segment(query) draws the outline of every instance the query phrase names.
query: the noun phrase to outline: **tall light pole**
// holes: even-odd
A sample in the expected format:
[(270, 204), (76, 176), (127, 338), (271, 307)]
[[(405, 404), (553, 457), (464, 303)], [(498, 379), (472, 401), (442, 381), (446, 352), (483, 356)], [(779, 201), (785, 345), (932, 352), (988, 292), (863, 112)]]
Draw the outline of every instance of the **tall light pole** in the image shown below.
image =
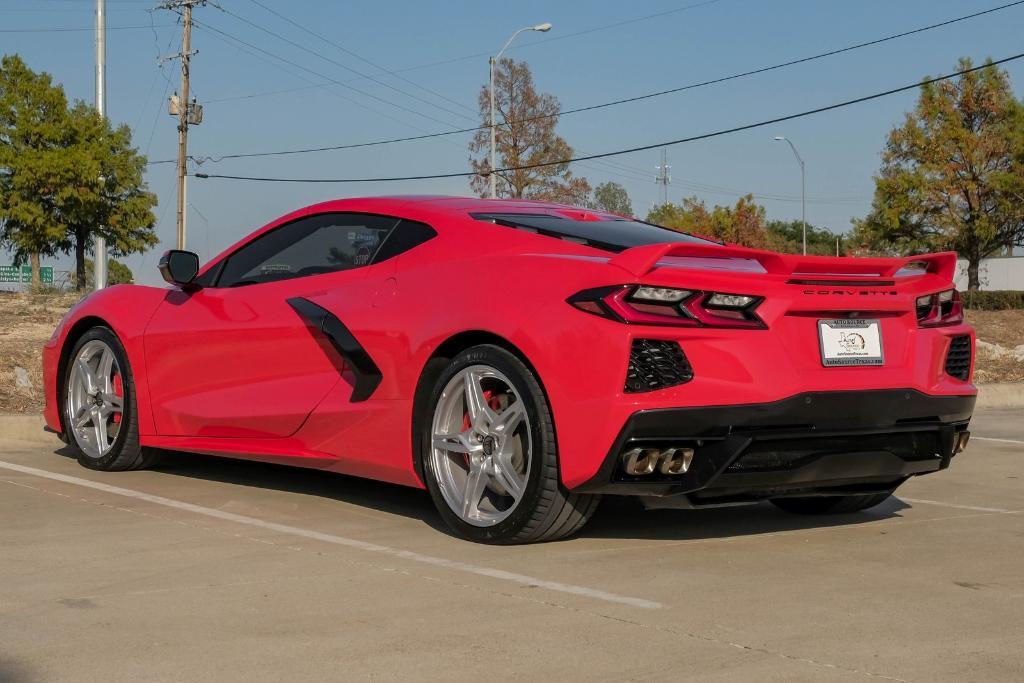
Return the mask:
[(521, 28), (514, 33), (499, 52), (489, 60), (489, 88), (490, 112), (489, 116), (490, 138), (490, 161), (489, 190), (490, 198), (496, 198), (496, 119), (495, 110), (494, 77), (495, 65), (517, 36), (524, 31), (548, 32), (552, 27), (552, 23), (543, 23), (533, 26)]
[(785, 141), (791, 148), (800, 166), (801, 172), (801, 214), (802, 236), (802, 243), (803, 254), (807, 255), (807, 234), (806, 211), (805, 180), (805, 165), (804, 161), (798, 152), (795, 146), (789, 139), (784, 136), (779, 135), (774, 137), (774, 141)]
[[(105, 102), (106, 98), (105, 83), (105, 0), (97, 0), (96, 21), (96, 57), (95, 92), (96, 108), (101, 117), (105, 117)], [(98, 290), (105, 287), (107, 280), (107, 253), (105, 237), (96, 236), (94, 243), (94, 289)], [(105, 179), (101, 176), (98, 182), (105, 183)]]

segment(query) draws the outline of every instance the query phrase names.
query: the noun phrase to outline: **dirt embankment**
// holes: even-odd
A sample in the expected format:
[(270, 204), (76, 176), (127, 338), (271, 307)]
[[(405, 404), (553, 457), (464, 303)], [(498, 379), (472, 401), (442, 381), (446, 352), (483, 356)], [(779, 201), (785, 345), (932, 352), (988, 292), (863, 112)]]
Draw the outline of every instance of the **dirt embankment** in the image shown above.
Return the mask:
[[(56, 294), (0, 293), (0, 413), (40, 412), (43, 404), (41, 366), (41, 350), (64, 313), (82, 297), (78, 293)], [(975, 382), (1024, 382), (1024, 310), (1006, 311), (968, 311), (967, 319), (978, 331), (979, 343)]]

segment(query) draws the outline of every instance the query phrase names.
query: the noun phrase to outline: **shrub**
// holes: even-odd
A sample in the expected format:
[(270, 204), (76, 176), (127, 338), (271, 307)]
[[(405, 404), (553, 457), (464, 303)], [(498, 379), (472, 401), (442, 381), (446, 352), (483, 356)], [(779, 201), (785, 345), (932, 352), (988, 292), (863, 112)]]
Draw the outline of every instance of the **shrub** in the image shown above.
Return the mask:
[(965, 308), (975, 310), (995, 310), (1024, 309), (1024, 291), (1010, 290), (978, 291), (965, 291), (961, 293)]

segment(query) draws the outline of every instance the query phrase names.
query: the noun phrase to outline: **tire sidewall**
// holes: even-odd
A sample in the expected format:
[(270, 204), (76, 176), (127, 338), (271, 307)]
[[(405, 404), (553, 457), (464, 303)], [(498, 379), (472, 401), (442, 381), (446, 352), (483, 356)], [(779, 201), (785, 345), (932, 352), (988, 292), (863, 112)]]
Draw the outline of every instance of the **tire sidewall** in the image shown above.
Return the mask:
[[(544, 463), (557, 458), (554, 435), (549, 433), (551, 422), (547, 400), (530, 370), (514, 355), (497, 346), (481, 345), (469, 349), (457, 355), (441, 372), (435, 382), (425, 406), (418, 437), (426, 487), (442, 517), (461, 537), (478, 542), (491, 543), (509, 542), (529, 522), (543, 489), (541, 480)], [(499, 371), (509, 379), (525, 406), (532, 449), (529, 471), (525, 492), (510, 515), (496, 525), (484, 527), (476, 526), (464, 521), (450, 508), (440, 489), (432, 458), (432, 433), (434, 412), (441, 394), (448, 383), (459, 372), (472, 365), (487, 365)]]
[[(77, 341), (69, 354), (64, 373), (60, 406), (60, 415), (68, 437), (68, 442), (77, 453), (78, 462), (85, 467), (92, 469), (107, 470), (114, 466), (123, 450), (135, 423), (135, 387), (126, 352), (115, 334), (106, 327), (94, 327), (84, 333)], [(94, 340), (101, 341), (109, 347), (114, 355), (120, 369), (122, 379), (123, 405), (120, 427), (112, 448), (106, 455), (99, 458), (90, 457), (80, 448), (68, 420), (66, 409), (68, 399), (67, 395), (75, 360), (83, 346)]]

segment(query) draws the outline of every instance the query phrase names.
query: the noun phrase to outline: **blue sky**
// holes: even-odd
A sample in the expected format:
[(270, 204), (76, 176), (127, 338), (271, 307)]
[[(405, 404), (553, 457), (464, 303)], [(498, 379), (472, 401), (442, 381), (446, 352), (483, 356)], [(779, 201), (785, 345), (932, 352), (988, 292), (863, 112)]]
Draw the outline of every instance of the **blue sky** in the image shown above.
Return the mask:
[[(507, 55), (530, 61), (538, 87), (557, 96), (565, 109), (666, 89), (826, 51), (1003, 4), (1000, 0), (863, 0), (853, 3), (806, 0), (721, 0), (683, 10), (697, 1), (592, 2), (329, 2), (260, 0), (280, 13), (327, 36), (353, 53), (388, 70), (402, 70), (402, 81), (283, 22), (251, 0), (219, 0), (226, 13), (212, 6), (196, 9), (195, 19), (311, 71), (235, 45), (202, 25), (193, 32), (193, 90), (205, 107), (205, 121), (190, 132), (190, 155), (203, 156), (349, 143), (467, 127), (475, 123), (476, 95), (487, 79), (487, 54), (498, 49), (516, 28), (547, 21), (555, 26), (548, 34), (524, 33)], [(959, 56), (1002, 58), (1024, 49), (1024, 5), (889, 43), (761, 75), (635, 103), (563, 117), (558, 130), (578, 153), (595, 153), (693, 135), (804, 110), (898, 86), (955, 69)], [(741, 192), (758, 193), (771, 218), (799, 218), (800, 171), (788, 147), (771, 139), (779, 133), (793, 139), (807, 163), (808, 222), (846, 232), (850, 218), (867, 212), (884, 137), (912, 106), (917, 93), (910, 92), (785, 124), (668, 148), (673, 180), (670, 199), (695, 195), (711, 203), (733, 203)], [(157, 57), (179, 50), (181, 31), (170, 11), (149, 11), (155, 1), (108, 0), (108, 27), (140, 27), (108, 31), (108, 116), (132, 126), (135, 144), (153, 160), (172, 159), (176, 152), (175, 120), (166, 114), (166, 98), (180, 81), (176, 61), (157, 66)], [(336, 197), (412, 193), (470, 194), (467, 179), (380, 184), (304, 185), (189, 179), (189, 247), (206, 258), (277, 216), (305, 204)], [(430, 140), (326, 153), (203, 163), (200, 172), (261, 176), (342, 177), (410, 175), (466, 170), (468, 134)], [(93, 33), (81, 31), (0, 34), (0, 53), (19, 53), (33, 69), (49, 71), (71, 96), (93, 102)], [(92, 27), (95, 4), (92, 0), (0, 0), (0, 30)], [(642, 216), (659, 195), (653, 180), (660, 153), (654, 150), (574, 167), (594, 185), (613, 179), (628, 188), (636, 212)], [(157, 249), (125, 259), (140, 282), (157, 282), (156, 255), (174, 243), (174, 165), (152, 165), (146, 180), (160, 199)], [(1017, 93), (1024, 92), (1024, 60), (1007, 66)], [(251, 25), (263, 27), (326, 58), (322, 59)], [(305, 87), (326, 78), (346, 84)], [(294, 88), (286, 94), (247, 96)]]

